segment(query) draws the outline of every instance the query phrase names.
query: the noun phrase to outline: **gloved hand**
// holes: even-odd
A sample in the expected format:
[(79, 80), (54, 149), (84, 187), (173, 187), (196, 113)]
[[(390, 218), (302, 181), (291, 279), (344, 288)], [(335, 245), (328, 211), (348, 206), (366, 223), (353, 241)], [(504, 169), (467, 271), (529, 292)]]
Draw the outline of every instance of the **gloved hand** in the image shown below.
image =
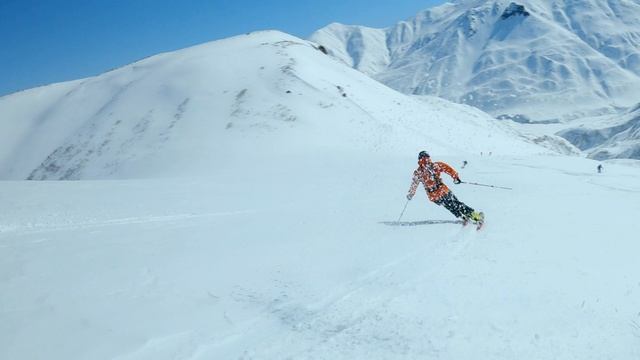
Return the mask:
[(413, 196), (411, 194), (407, 194), (406, 196), (407, 200), (411, 200)]
[(460, 178), (456, 178), (453, 180), (454, 184), (460, 184), (462, 181), (461, 182)]

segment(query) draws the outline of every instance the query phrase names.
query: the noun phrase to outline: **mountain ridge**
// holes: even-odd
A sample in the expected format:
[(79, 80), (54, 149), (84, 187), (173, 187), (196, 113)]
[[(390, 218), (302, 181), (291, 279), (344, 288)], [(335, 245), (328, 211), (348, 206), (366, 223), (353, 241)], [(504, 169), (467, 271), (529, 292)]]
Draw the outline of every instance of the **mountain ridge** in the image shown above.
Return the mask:
[[(317, 158), (346, 149), (372, 153), (403, 149), (414, 153), (416, 144), (427, 142), (434, 151), (453, 153), (491, 151), (498, 154), (518, 148), (525, 153), (548, 151), (537, 147), (528, 139), (476, 109), (434, 98), (415, 99), (399, 93), (326, 55), (315, 44), (278, 31), (265, 31), (229, 38), (154, 56), (92, 78), (40, 88), (0, 98), (0, 113), (7, 114), (0, 123), (1, 132), (14, 140), (0, 147), (0, 176), (6, 179), (63, 180), (168, 176), (209, 173), (226, 170), (219, 168), (228, 156), (241, 160), (250, 158), (267, 163), (300, 157)], [(278, 143), (288, 144), (289, 152), (279, 149)]]
[[(604, 4), (594, 1), (532, 1), (487, 0), (450, 2), (418, 13), (415, 17), (383, 29), (333, 24), (312, 34), (310, 40), (327, 46), (333, 55), (403, 93), (436, 95), (457, 102), (476, 106), (494, 115), (520, 113), (537, 120), (575, 118), (574, 109), (561, 106), (569, 101), (579, 105), (580, 110), (593, 114), (615, 111), (615, 107), (629, 106), (637, 102), (635, 89), (640, 88), (640, 31), (633, 24), (640, 14), (640, 5), (616, 0)], [(346, 44), (363, 28), (369, 33), (384, 33), (386, 49), (376, 47), (372, 38), (364, 38), (361, 47), (350, 51)], [(353, 53), (370, 60), (364, 63), (353, 61)]]

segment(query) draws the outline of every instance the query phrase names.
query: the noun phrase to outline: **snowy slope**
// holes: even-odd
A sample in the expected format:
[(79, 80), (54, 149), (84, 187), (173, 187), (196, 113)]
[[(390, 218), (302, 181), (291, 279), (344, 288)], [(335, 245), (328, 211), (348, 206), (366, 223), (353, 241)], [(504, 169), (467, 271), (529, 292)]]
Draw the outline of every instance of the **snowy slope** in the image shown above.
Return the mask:
[[(412, 18), (385, 29), (378, 29), (332, 24), (314, 33), (309, 39), (325, 46), (335, 56), (403, 93), (436, 95), (454, 101), (476, 106), (495, 115), (523, 115), (533, 120), (570, 119), (580, 116), (615, 112), (617, 107), (636, 104), (640, 84), (640, 29), (637, 24), (640, 13), (640, 5), (636, 1), (562, 0), (463, 0), (450, 2), (421, 12)], [(386, 46), (378, 46), (382, 37)]]
[(149, 58), (93, 78), (26, 91), (0, 98), (0, 134), (11, 134), (11, 141), (0, 147), (0, 179), (91, 179), (167, 176), (216, 173), (226, 166), (249, 159), (268, 163), (279, 162), (294, 155), (322, 157), (326, 153), (357, 149), (367, 155), (399, 150), (417, 152), (416, 144), (428, 144), (431, 149), (449, 153), (512, 152), (530, 153), (542, 151), (515, 138), (513, 131), (477, 110), (433, 98), (425, 102), (396, 92), (324, 54), (306, 41), (274, 30), (235, 37)]
[[(347, 166), (301, 160), (296, 166), (266, 169), (250, 161), (242, 164), (248, 176), (220, 175), (211, 178), (53, 182), (3, 182), (0, 191), (3, 206), (0, 215), (0, 359), (154, 359), (471, 359), (637, 359), (640, 355), (640, 313), (639, 226), (635, 218), (640, 211), (640, 168), (605, 164), (605, 173), (597, 175), (593, 160), (555, 156), (535, 157), (469, 157), (466, 169), (459, 169), (462, 158), (432, 154), (458, 168), (463, 180), (513, 187), (511, 191), (448, 183), (462, 201), (487, 213), (488, 223), (481, 232), (455, 224), (391, 227), (378, 222), (398, 220), (415, 162), (415, 154), (363, 157), (347, 150), (341, 155)], [(446, 211), (428, 202), (422, 189), (405, 211), (403, 220), (452, 219)]]

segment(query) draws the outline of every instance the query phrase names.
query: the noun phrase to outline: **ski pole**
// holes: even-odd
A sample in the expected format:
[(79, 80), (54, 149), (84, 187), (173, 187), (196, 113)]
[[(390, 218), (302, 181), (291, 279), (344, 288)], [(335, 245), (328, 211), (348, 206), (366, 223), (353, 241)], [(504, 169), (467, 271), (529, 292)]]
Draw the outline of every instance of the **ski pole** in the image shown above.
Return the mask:
[(401, 218), (403, 215), (406, 209), (409, 202), (408, 198), (403, 209), (397, 221), (398, 222), (400, 222)]
[(483, 184), (472, 182), (461, 181), (461, 183), (463, 183), (473, 185), (489, 187), (503, 189), (509, 190), (513, 190), (513, 189), (508, 187), (504, 187), (492, 185)]

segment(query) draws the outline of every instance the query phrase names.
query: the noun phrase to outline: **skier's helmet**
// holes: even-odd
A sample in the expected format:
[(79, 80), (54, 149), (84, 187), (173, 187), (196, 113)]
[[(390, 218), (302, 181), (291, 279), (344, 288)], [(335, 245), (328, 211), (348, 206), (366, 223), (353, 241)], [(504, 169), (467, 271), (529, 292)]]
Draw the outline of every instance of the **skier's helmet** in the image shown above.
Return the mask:
[(418, 156), (418, 158), (419, 160), (423, 158), (430, 158), (430, 155), (425, 151), (421, 151)]

